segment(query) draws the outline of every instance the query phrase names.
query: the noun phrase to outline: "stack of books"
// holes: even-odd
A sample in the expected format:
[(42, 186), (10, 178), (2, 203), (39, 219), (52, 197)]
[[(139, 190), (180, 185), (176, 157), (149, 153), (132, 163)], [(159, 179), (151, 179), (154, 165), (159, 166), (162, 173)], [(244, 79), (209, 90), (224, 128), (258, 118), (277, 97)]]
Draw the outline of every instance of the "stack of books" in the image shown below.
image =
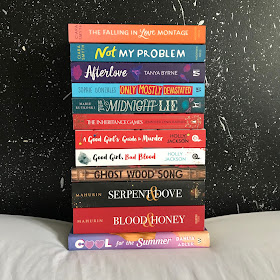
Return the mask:
[(167, 248), (210, 247), (209, 233), (204, 229), (205, 207), (205, 160), (206, 132), (204, 128), (206, 31), (204, 26), (124, 25), (98, 24), (69, 24), (69, 35), (71, 64), (73, 123), (75, 134), (75, 156), (76, 168), (72, 168), (72, 188), (73, 230), (68, 236), (69, 250), (129, 249), (138, 248)]

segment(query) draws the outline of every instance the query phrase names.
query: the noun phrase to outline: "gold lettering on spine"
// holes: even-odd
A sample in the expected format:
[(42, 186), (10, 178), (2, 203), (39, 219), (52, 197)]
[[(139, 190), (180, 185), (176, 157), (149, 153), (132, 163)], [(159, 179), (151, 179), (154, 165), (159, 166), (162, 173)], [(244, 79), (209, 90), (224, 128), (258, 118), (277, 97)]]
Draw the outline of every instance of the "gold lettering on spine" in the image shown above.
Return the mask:
[(152, 186), (150, 190), (150, 193), (152, 198), (149, 197), (149, 192), (146, 197), (146, 199), (149, 201), (153, 201), (151, 200), (158, 201), (158, 197), (157, 199), (156, 196), (155, 192), (157, 191), (157, 187), (156, 186)]
[[(143, 226), (146, 227), (154, 227), (154, 225), (152, 223), (152, 219), (154, 215), (153, 213), (148, 213), (147, 215), (147, 219), (144, 223), (143, 221)], [(148, 222), (148, 226), (147, 224)]]

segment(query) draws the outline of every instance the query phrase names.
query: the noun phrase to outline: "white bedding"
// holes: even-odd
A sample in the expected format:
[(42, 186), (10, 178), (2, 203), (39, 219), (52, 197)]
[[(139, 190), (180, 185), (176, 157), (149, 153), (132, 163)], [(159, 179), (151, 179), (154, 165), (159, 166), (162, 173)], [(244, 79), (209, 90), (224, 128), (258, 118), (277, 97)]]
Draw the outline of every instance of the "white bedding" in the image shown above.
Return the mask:
[(280, 279), (280, 211), (224, 216), (206, 220), (206, 225), (211, 237), (211, 248), (203, 249), (177, 249), (94, 251), (78, 251), (68, 252), (67, 247), (67, 236), (71, 227), (71, 223), (38, 218), (18, 216), (0, 215), (0, 280), (16, 280), (20, 279), (29, 280), (60, 280), (115, 279), (146, 279), (182, 279), (187, 280), (191, 279), (214, 280), (224, 279), (229, 280)]

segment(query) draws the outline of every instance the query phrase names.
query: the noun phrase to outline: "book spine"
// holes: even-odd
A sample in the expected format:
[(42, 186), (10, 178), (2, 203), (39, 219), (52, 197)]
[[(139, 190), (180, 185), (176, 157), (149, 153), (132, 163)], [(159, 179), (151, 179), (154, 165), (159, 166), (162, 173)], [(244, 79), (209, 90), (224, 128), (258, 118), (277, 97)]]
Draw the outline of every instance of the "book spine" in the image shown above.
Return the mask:
[(73, 130), (100, 129), (109, 129), (113, 130), (130, 129), (154, 129), (155, 127), (158, 129), (199, 129), (204, 128), (204, 114), (154, 114), (152, 118), (149, 114), (82, 114), (73, 114)]
[(74, 234), (70, 233), (68, 237), (68, 248), (70, 251), (77, 250), (103, 250), (126, 249), (161, 249), (184, 248), (203, 248), (210, 247), (210, 236), (208, 230), (203, 231), (175, 232), (169, 232), (129, 233), (109, 234), (111, 233), (93, 234)]
[(111, 98), (156, 98), (185, 97), (205, 97), (205, 85), (200, 83), (196, 84), (130, 84), (123, 84), (113, 83), (109, 84), (89, 83), (72, 83), (72, 97), (93, 98), (98, 98), (102, 97)]
[(145, 167), (141, 166), (137, 167), (130, 166), (129, 168), (124, 166), (120, 167), (113, 167), (115, 168), (107, 167), (99, 168), (88, 167), (86, 168), (82, 167), (76, 168), (72, 168), (71, 173), (71, 178), (72, 182), (87, 182), (110, 181), (133, 181), (162, 180), (204, 180), (206, 176), (205, 166), (159, 166)]
[(113, 43), (117, 42), (122, 43), (136, 43), (161, 44), (165, 43), (170, 44), (205, 44), (206, 38), (206, 26), (188, 25), (181, 26), (179, 25), (147, 25), (101, 24), (68, 24), (68, 38), (70, 43)]
[(73, 208), (73, 234), (96, 233), (108, 233), (112, 232), (116, 233), (123, 232), (164, 232), (172, 230), (173, 231), (204, 231), (204, 226), (205, 206), (156, 206), (150, 207), (120, 207), (112, 208), (108, 207), (102, 208)]
[(71, 75), (72, 83), (204, 83), (205, 77), (205, 63), (137, 63), (103, 62), (71, 62)]
[(73, 114), (116, 114), (114, 113), (123, 114), (141, 114), (176, 113), (204, 113), (205, 105), (205, 97), (183, 98), (158, 98), (160, 97), (153, 98), (149, 98), (72, 98), (72, 110)]
[(127, 44), (72, 44), (70, 46), (70, 57), (71, 61), (110, 62), (182, 62), (204, 62), (206, 55), (206, 49), (205, 45), (169, 45)]
[(121, 207), (144, 206), (175, 206), (198, 205), (204, 205), (205, 189), (205, 185), (204, 181), (148, 181), (144, 182), (88, 182), (72, 183), (72, 208), (105, 207)]
[(130, 148), (194, 148), (204, 148), (206, 145), (206, 132), (205, 128), (200, 130), (129, 130), (123, 131), (101, 130), (75, 130), (75, 149), (103, 149), (109, 148), (113, 149), (120, 148), (127, 148), (128, 144)]
[(205, 148), (160, 148), (156, 149), (152, 149), (76, 149), (75, 152), (76, 166), (116, 166), (121, 165), (125, 166), (130, 165), (205, 165)]

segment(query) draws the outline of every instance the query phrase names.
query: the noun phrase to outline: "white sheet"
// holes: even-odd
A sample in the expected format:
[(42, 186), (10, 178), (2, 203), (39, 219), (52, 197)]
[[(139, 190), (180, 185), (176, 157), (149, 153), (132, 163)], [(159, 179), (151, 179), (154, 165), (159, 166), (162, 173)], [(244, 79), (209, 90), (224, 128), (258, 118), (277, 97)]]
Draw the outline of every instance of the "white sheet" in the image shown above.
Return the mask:
[(178, 249), (138, 250), (92, 251), (68, 252), (67, 247), (67, 236), (72, 224), (64, 222), (30, 217), (0, 215), (0, 280), (16, 280), (20, 279), (29, 280), (62, 280), (115, 279), (176, 279), (229, 280), (280, 279), (280, 211), (276, 212), (268, 212), (225, 216), (206, 220), (206, 225), (211, 237), (211, 249)]

